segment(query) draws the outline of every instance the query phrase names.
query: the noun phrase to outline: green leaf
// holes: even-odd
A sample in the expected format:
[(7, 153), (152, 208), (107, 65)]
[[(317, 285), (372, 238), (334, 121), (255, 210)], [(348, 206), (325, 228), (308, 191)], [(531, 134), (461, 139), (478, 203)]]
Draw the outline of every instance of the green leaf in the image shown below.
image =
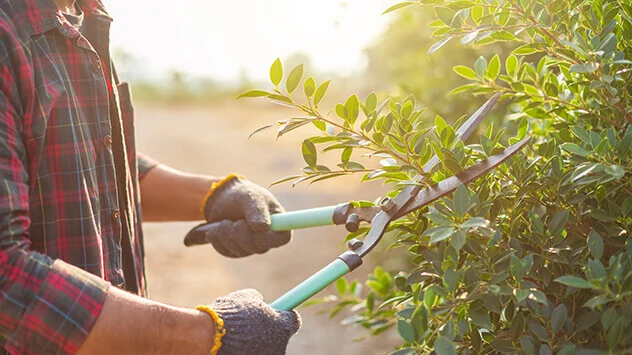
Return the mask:
[(522, 264), (519, 258), (518, 258), (514, 255), (511, 256), (510, 265), (510, 271), (511, 273), (518, 282), (525, 276)]
[(377, 95), (374, 93), (376, 92), (371, 92), (367, 97), (365, 101), (365, 106), (366, 108), (369, 113), (376, 110), (377, 106)]
[(291, 71), (287, 79), (286, 84), (286, 88), (288, 92), (288, 95), (293, 93), (301, 82), (303, 75), (303, 64), (299, 64)]
[(450, 40), (454, 37), (446, 37), (437, 42), (430, 47), (428, 51), (428, 55), (430, 55), (434, 53), (443, 46)]
[(443, 336), (452, 341), (454, 340), (456, 333), (454, 322), (450, 318), (445, 324), (441, 330), (439, 335)]
[(491, 325), (489, 316), (489, 312), (488, 312), (483, 309), (479, 309), (475, 311), (470, 311), (468, 314), (469, 316), (476, 325), (481, 328), (487, 329), (491, 329)]
[(428, 327), (428, 314), (426, 309), (422, 304), (416, 308), (411, 317), (411, 324), (416, 334), (416, 339), (420, 339), (423, 334), (424, 334)]
[(529, 295), (528, 298), (541, 304), (547, 304), (547, 300), (546, 296), (543, 292), (536, 289), (532, 289), (528, 290)]
[(411, 324), (405, 320), (399, 319), (397, 322), (397, 330), (399, 334), (405, 341), (409, 343), (413, 343), (416, 339), (415, 332)]
[(513, 55), (508, 56), (505, 63), (505, 67), (507, 74), (511, 76), (515, 73), (518, 63), (517, 57), (516, 56), (512, 54)]
[(570, 69), (571, 72), (580, 73), (590, 73), (594, 72), (599, 68), (599, 64), (598, 63), (594, 63), (590, 62), (592, 63), (576, 64), (571, 66)]
[(437, 115), (436, 114), (435, 120), (435, 124), (438, 135), (441, 136), (443, 129), (447, 127), (447, 123), (446, 122), (441, 116)]
[(462, 248), (466, 241), (466, 235), (464, 231), (462, 230), (458, 230), (452, 235), (451, 240), (451, 245), (455, 248), (457, 252)]
[(498, 55), (499, 54), (495, 54), (492, 58), (489, 63), (487, 70), (487, 76), (491, 81), (496, 80), (500, 72), (500, 59)]
[(437, 299), (437, 295), (433, 287), (429, 287), (425, 290), (424, 295), (424, 303), (425, 307), (429, 310), (431, 310), (435, 303)]
[(456, 348), (453, 342), (444, 336), (438, 335), (434, 342), (434, 349), (436, 353), (436, 355), (457, 355)]
[(597, 289), (597, 287), (588, 281), (584, 279), (578, 277), (572, 276), (561, 276), (563, 277), (556, 278), (554, 281), (565, 285), (568, 286), (580, 289)]
[(336, 104), (335, 109), (335, 111), (338, 116), (339, 117), (346, 121), (347, 121), (348, 113), (345, 106), (341, 104)]
[(518, 134), (518, 139), (522, 140), (522, 139), (526, 137), (529, 130), (529, 123), (528, 119), (524, 118), (520, 121), (519, 125)]
[(303, 177), (303, 175), (291, 175), (293, 176), (288, 176), (278, 180), (274, 181), (270, 186), (271, 187), (278, 184), (289, 181), (297, 179)]
[(277, 124), (273, 123), (272, 123), (259, 128), (254, 131), (250, 134), (248, 138), (250, 139), (253, 136), (258, 133), (273, 127)]
[(415, 350), (411, 348), (404, 348), (397, 350), (390, 353), (389, 355), (413, 355), (415, 354)]
[(590, 215), (593, 217), (601, 221), (606, 222), (615, 222), (617, 221), (617, 217), (613, 215), (609, 212), (604, 210), (598, 209), (592, 209)]
[(513, 319), (511, 322), (510, 333), (511, 339), (514, 341), (518, 341), (522, 335), (525, 325), (525, 321), (524, 317), (522, 313), (518, 313)]
[(315, 146), (311, 141), (307, 139), (303, 141), (302, 148), (302, 154), (304, 159), (308, 166), (313, 167), (315, 167), (317, 163), (317, 151)]
[(484, 78), (487, 68), (487, 63), (486, 59), (482, 56), (480, 56), (475, 62), (474, 69), (475, 72), (478, 78)]
[(404, 2), (396, 4), (390, 7), (382, 13), (383, 15), (400, 9), (411, 5), (418, 4), (418, 2), (414, 1), (406, 1), (408, 2)]
[(446, 7), (435, 6), (434, 9), (437, 16), (442, 22), (448, 26), (450, 26), (454, 17), (455, 13), (454, 11)]
[(622, 179), (625, 175), (625, 171), (621, 166), (617, 165), (611, 165), (603, 169), (605, 170), (603, 171), (612, 176), (616, 179), (618, 180)]
[(632, 146), (632, 133), (628, 133), (628, 134), (624, 136), (622, 140), (620, 142), (617, 148), (619, 153), (622, 157), (626, 155)]
[(617, 317), (617, 312), (615, 308), (609, 308), (609, 309), (602, 313), (600, 321), (602, 326), (604, 330), (608, 330), (613, 323), (614, 323)]
[(587, 278), (591, 281), (594, 280), (598, 280), (603, 279), (606, 275), (606, 271), (602, 263), (598, 260), (589, 260), (588, 263), (588, 267), (586, 273)]
[(357, 96), (354, 94), (349, 97), (346, 101), (344, 106), (346, 110), (348, 116), (344, 119), (349, 123), (352, 128), (357, 119), (359, 114), (359, 102)]
[(336, 288), (337, 290), (340, 295), (344, 295), (346, 293), (347, 287), (347, 282), (345, 278), (343, 276), (336, 281)]
[(444, 284), (449, 293), (454, 293), (458, 287), (460, 274), (456, 272), (452, 269), (449, 269), (444, 272), (443, 279)]
[(270, 79), (274, 86), (277, 87), (281, 81), (283, 76), (283, 72), (282, 65), (279, 57), (273, 63), (270, 69)]
[(515, 55), (527, 55), (535, 53), (539, 50), (532, 45), (534, 44), (526, 44), (515, 49), (512, 53)]
[(461, 228), (466, 228), (483, 227), (487, 227), (489, 222), (482, 217), (474, 217), (461, 224)]
[(607, 334), (606, 338), (609, 349), (614, 350), (617, 346), (621, 345), (620, 343), (623, 336), (623, 333), (625, 329), (625, 321), (623, 316), (620, 316), (614, 323), (610, 328)]
[(468, 192), (466, 188), (462, 183), (457, 188), (454, 194), (453, 202), (454, 206), (454, 209), (457, 214), (461, 216), (465, 216), (470, 206)]
[(587, 130), (579, 126), (572, 126), (571, 129), (574, 134), (581, 140), (586, 144), (590, 144), (591, 140), (590, 135)]
[(314, 105), (318, 105), (324, 96), (327, 90), (330, 83), (330, 80), (324, 82), (320, 85), (316, 91), (314, 98)]
[(237, 95), (237, 99), (249, 97), (261, 97), (269, 95), (270, 93), (265, 91), (259, 90), (253, 90), (240, 94), (238, 97)]
[(552, 236), (555, 236), (563, 230), (569, 218), (570, 212), (567, 210), (565, 210), (560, 212), (553, 217), (549, 223), (549, 230)]
[(434, 230), (430, 236), (430, 243), (437, 243), (450, 237), (451, 237), (455, 230), (451, 227), (441, 227)]
[(603, 255), (604, 249), (604, 243), (602, 238), (595, 230), (591, 230), (588, 236), (587, 241), (588, 247), (593, 258), (599, 261)]
[(316, 88), (314, 79), (311, 77), (309, 77), (304, 83), (304, 92), (307, 97), (311, 97), (314, 95)]
[(598, 322), (600, 318), (599, 315), (601, 313), (595, 312), (590, 312), (590, 311), (581, 315), (578, 320), (576, 326), (576, 332), (581, 332), (587, 329), (588, 329)]
[(502, 353), (506, 353), (515, 352), (516, 349), (513, 346), (512, 342), (508, 340), (504, 339), (494, 339), (490, 344), (494, 350), (495, 350)]
[(462, 65), (458, 65), (454, 67), (453, 68), (453, 69), (457, 74), (466, 79), (475, 80), (477, 79), (476, 73), (470, 68), (466, 66)]
[(345, 163), (349, 162), (351, 156), (354, 148), (348, 147), (344, 149), (341, 156), (341, 160), (344, 164)]
[(586, 307), (591, 308), (592, 310), (596, 309), (596, 308), (608, 303), (611, 301), (607, 294), (602, 294), (592, 298), (585, 302), (583, 306)]
[(560, 303), (553, 311), (551, 317), (551, 328), (553, 332), (557, 332), (562, 329), (568, 318), (568, 313), (565, 305)]
[(572, 143), (565, 143), (560, 146), (560, 148), (572, 154), (579, 155), (577, 156), (587, 157), (590, 153), (579, 145)]

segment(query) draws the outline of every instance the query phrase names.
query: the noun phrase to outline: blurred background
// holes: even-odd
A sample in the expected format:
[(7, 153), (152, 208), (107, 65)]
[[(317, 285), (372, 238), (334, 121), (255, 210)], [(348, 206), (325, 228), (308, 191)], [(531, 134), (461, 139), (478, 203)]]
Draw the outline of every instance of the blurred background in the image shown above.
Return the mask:
[[(474, 99), (464, 94), (448, 96), (449, 91), (466, 82), (451, 70), (455, 64), (471, 65), (482, 52), (452, 42), (430, 57), (426, 53), (433, 43), (431, 23), (434, 15), (432, 8), (412, 7), (382, 16), (383, 11), (399, 0), (322, 0), (315, 2), (284, 0), (254, 1), (178, 0), (103, 0), (114, 20), (111, 41), (118, 70), (123, 79), (132, 82), (139, 150), (168, 165), (185, 171), (221, 175), (237, 172), (264, 186), (283, 177), (297, 173), (304, 164), (300, 151), (301, 140), (316, 133), (305, 127), (277, 140), (273, 130), (248, 139), (249, 134), (260, 126), (293, 116), (293, 110), (256, 99), (234, 100), (237, 95), (249, 89), (269, 89), (269, 66), (279, 56), (286, 71), (297, 64), (304, 63), (306, 74), (314, 77), (318, 83), (331, 79), (328, 97), (321, 106), (323, 113), (354, 92), (363, 100), (373, 90), (382, 98), (415, 95), (419, 106), (428, 107), (426, 118), (432, 123), (436, 113), (451, 121), (474, 110), (486, 98)], [(251, 287), (260, 290), (270, 302), (335, 258), (344, 248), (344, 228), (325, 227), (298, 231), (289, 246), (258, 256), (235, 260), (223, 258), (210, 247), (185, 248), (181, 240), (193, 223), (148, 224), (145, 229), (150, 298), (182, 306), (194, 306), (237, 289)], [(346, 317), (343, 313), (333, 321), (320, 311), (327, 307), (315, 306), (301, 309), (305, 325), (290, 343), (288, 354), (377, 354), (390, 352), (398, 342), (395, 333), (391, 338), (365, 339), (367, 331), (339, 324)], [(283, 184), (271, 188), (288, 210), (330, 205), (350, 200), (375, 200), (383, 191), (379, 185), (359, 183), (359, 175), (310, 185)], [(351, 278), (363, 279), (375, 263), (388, 266), (393, 253), (375, 253)], [(500, 52), (502, 48), (488, 46), (483, 50)]]

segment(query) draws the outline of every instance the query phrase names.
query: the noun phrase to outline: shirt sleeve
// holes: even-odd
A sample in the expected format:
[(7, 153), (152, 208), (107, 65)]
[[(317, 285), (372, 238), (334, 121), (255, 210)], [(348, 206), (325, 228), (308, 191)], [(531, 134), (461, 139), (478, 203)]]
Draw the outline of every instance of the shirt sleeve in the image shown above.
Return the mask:
[(139, 173), (139, 181), (143, 181), (142, 180), (146, 175), (149, 171), (159, 164), (159, 162), (139, 152), (138, 154), (137, 152), (138, 169)]
[(27, 153), (22, 137), (22, 108), (16, 78), (25, 83), (21, 88), (28, 86), (28, 77), (32, 76), (23, 50), (14, 37), (15, 30), (4, 13), (0, 11), (0, 87), (0, 345), (11, 354), (73, 354), (78, 350), (91, 330), (104, 304), (109, 284), (100, 278), (71, 265), (31, 250), (28, 236), (30, 223), (28, 174), (26, 162)]

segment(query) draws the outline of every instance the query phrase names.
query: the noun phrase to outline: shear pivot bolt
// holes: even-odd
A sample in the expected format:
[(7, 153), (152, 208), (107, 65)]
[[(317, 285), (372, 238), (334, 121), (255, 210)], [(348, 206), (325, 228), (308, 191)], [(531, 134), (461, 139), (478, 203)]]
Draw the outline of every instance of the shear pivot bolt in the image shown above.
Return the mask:
[(364, 243), (360, 240), (356, 238), (352, 238), (354, 239), (349, 240), (347, 244), (349, 249), (352, 250), (356, 250), (360, 248), (363, 244)]
[(394, 207), (394, 203), (392, 199), (388, 197), (384, 197), (380, 202), (380, 208), (384, 211), (388, 212), (390, 210)]
[(348, 216), (345, 226), (348, 232), (356, 232), (359, 228), (360, 221), (358, 215), (354, 213), (353, 213)]

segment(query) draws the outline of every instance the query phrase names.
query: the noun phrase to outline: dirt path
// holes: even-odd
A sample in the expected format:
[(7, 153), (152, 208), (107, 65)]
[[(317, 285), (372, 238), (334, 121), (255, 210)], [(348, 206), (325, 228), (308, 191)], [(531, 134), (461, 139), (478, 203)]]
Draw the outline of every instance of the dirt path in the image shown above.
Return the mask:
[[(282, 177), (296, 173), (304, 164), (300, 155), (300, 141), (310, 133), (294, 134), (275, 141), (273, 131), (248, 140), (249, 133), (263, 124), (288, 117), (289, 111), (269, 105), (255, 106), (241, 102), (218, 105), (210, 108), (189, 108), (142, 106), (136, 107), (137, 133), (139, 150), (173, 167), (186, 171), (219, 175), (237, 172), (264, 186)], [(193, 306), (238, 289), (249, 287), (259, 289), (270, 302), (329, 262), (343, 250), (344, 229), (340, 228), (326, 227), (297, 231), (292, 242), (287, 246), (261, 255), (235, 260), (222, 257), (210, 247), (184, 248), (182, 238), (193, 223), (150, 224), (145, 225), (149, 289), (152, 299), (183, 306)], [(383, 337), (355, 343), (351, 339), (366, 335), (364, 329), (342, 326), (323, 315), (316, 315), (317, 308), (301, 309), (304, 322), (303, 329), (291, 341), (287, 354), (374, 354), (390, 352), (396, 340)], [(301, 185), (294, 188), (289, 184), (273, 187), (273, 191), (288, 210), (329, 205), (352, 199), (374, 199), (381, 194), (378, 186), (359, 186), (357, 176), (343, 180), (335, 179), (311, 186)], [(370, 266), (364, 266), (353, 274), (363, 278), (370, 270)]]

